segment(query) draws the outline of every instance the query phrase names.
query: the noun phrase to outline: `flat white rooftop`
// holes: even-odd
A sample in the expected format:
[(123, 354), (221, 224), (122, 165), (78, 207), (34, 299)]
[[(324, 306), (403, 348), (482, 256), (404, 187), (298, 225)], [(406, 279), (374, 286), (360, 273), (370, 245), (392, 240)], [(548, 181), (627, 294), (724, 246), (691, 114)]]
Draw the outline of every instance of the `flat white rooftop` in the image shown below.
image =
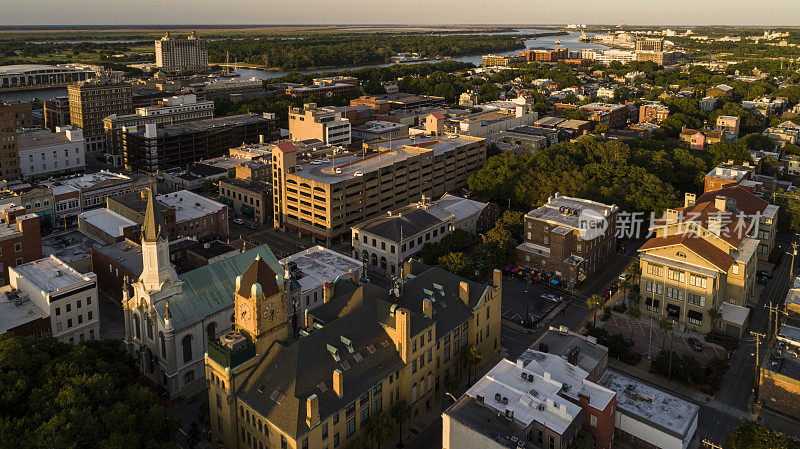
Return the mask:
[(599, 381), (599, 384), (617, 393), (617, 409), (638, 420), (654, 424), (663, 431), (685, 438), (699, 412), (699, 406), (674, 396), (656, 387), (620, 373), (608, 370)]
[(79, 219), (97, 228), (103, 232), (113, 237), (120, 237), (124, 235), (124, 229), (131, 226), (136, 226), (137, 223), (110, 210), (105, 208), (84, 211), (79, 215)]
[(33, 302), (29, 300), (21, 301), (18, 297), (13, 299), (8, 296), (13, 290), (11, 286), (4, 286), (0, 291), (0, 334), (5, 333), (12, 329), (35, 320), (48, 317), (49, 315), (43, 311)]
[(71, 267), (54, 256), (49, 257), (41, 259), (14, 267), (9, 269), (15, 271), (33, 285), (42, 291), (48, 294), (59, 293), (70, 290), (79, 285), (94, 281), (88, 276), (81, 274)]
[(157, 195), (156, 200), (176, 210), (176, 222), (182, 222), (201, 218), (210, 214), (217, 213), (225, 207), (222, 203), (217, 202), (188, 190), (183, 190), (158, 196)]
[(303, 276), (296, 280), (300, 285), (303, 293), (316, 289), (325, 282), (334, 282), (338, 277), (347, 276), (351, 270), (358, 270), (363, 266), (362, 262), (318, 245), (287, 257), (279, 261), (284, 267), (290, 262), (294, 262)]

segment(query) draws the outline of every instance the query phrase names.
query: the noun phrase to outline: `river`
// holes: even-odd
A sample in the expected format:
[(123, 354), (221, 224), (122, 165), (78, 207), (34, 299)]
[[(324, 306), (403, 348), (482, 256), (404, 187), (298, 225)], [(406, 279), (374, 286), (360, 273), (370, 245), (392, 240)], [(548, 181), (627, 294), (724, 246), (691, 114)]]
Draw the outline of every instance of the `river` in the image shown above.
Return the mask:
[[(528, 39), (524, 40), (525, 49), (551, 49), (559, 47), (566, 47), (570, 50), (591, 49), (601, 49), (608, 48), (600, 44), (579, 42), (580, 33), (570, 32), (566, 35), (541, 37), (534, 39)], [(242, 79), (256, 78), (264, 80), (280, 77), (292, 73), (311, 74), (344, 70), (354, 70), (369, 67), (384, 67), (392, 65), (390, 62), (385, 64), (367, 65), (349, 67), (286, 71), (250, 69), (241, 68), (237, 69)], [(66, 88), (50, 88), (52, 89), (31, 90), (0, 93), (0, 101), (29, 101), (33, 99), (45, 100), (57, 96), (66, 96)], [(484, 34), (508, 34), (531, 35), (542, 33), (553, 32), (553, 30), (533, 29), (518, 29), (512, 32), (502, 33), (493, 32)], [(481, 65), (483, 55), (470, 55), (468, 56), (455, 57), (450, 60), (472, 63), (477, 66)], [(499, 54), (504, 55), (517, 54), (520, 50), (514, 50)], [(555, 44), (556, 39), (561, 41), (560, 45)], [(591, 37), (593, 33), (586, 33)]]

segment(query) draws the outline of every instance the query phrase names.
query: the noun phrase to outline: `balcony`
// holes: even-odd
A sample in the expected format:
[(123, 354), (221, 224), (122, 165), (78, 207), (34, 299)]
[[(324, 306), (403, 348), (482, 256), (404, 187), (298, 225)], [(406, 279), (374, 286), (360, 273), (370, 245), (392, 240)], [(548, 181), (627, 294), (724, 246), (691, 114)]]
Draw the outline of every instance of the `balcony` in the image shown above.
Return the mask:
[(217, 341), (209, 341), (207, 355), (211, 359), (221, 366), (226, 368), (233, 369), (252, 359), (256, 356), (256, 348), (254, 344), (248, 342), (240, 348), (235, 350)]

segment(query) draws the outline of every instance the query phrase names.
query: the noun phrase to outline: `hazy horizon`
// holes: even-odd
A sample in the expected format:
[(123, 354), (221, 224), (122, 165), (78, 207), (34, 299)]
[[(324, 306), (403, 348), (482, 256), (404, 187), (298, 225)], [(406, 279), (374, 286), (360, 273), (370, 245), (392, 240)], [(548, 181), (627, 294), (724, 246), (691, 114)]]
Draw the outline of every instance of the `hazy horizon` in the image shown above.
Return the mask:
[(439, 0), (372, 1), (362, 0), (298, 0), (291, 2), (248, 0), (229, 0), (222, 2), (197, 2), (189, 0), (106, 0), (100, 8), (95, 0), (70, 0), (55, 3), (51, 0), (0, 0), (0, 7), (5, 12), (0, 18), (0, 25), (8, 26), (41, 25), (152, 25), (156, 26), (209, 24), (222, 25), (303, 25), (325, 24), (346, 25), (477, 25), (586, 23), (591, 24), (617, 24), (651, 26), (800, 26), (800, 11), (795, 0), (764, 0), (757, 2), (741, 0), (638, 0), (607, 0), (601, 4), (584, 0), (563, 0), (558, 2), (535, 0), (509, 0), (502, 2), (463, 0), (459, 3)]

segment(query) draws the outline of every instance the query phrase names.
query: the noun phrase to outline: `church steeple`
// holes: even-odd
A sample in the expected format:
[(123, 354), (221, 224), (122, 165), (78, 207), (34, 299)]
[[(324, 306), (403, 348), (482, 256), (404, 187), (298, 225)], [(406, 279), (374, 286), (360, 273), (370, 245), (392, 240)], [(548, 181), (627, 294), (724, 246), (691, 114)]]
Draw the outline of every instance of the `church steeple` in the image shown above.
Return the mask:
[(161, 219), (160, 214), (156, 208), (153, 189), (149, 189), (142, 228), (142, 246), (143, 270), (140, 279), (147, 291), (159, 291), (168, 279), (173, 283), (177, 282), (177, 274), (170, 263), (169, 252), (168, 234), (160, 227)]
[(154, 193), (151, 187), (147, 192), (147, 203), (142, 228), (142, 240), (148, 242), (156, 242), (161, 236), (161, 217), (154, 204)]

